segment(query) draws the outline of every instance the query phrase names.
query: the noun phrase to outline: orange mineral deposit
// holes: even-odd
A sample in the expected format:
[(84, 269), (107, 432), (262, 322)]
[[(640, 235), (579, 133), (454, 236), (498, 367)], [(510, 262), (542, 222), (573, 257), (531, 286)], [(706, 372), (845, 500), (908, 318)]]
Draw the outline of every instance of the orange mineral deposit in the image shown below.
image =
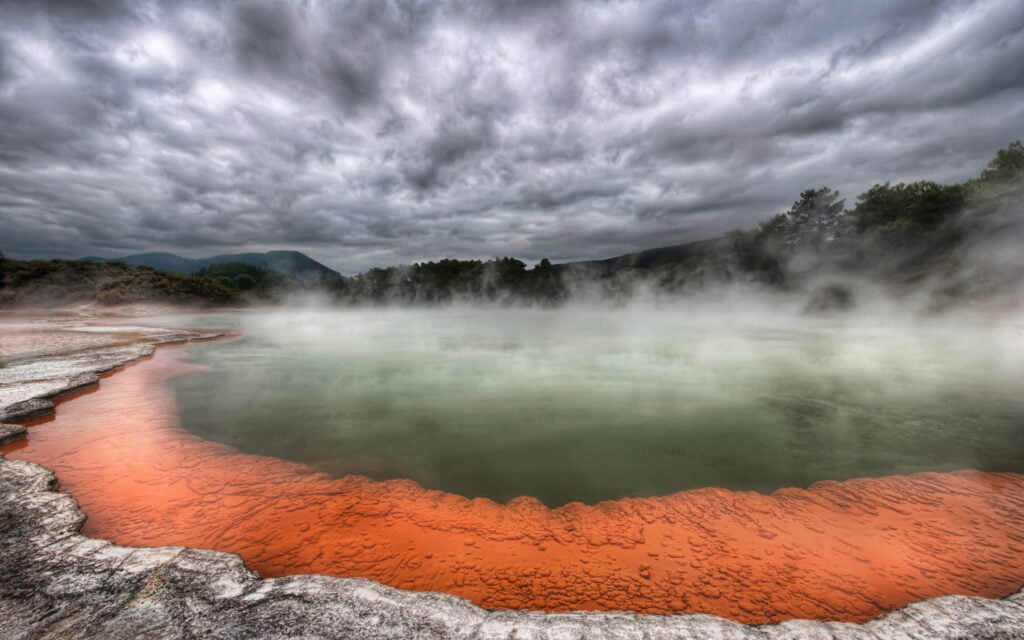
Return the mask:
[(528, 497), (502, 504), (424, 489), (411, 481), (375, 481), (362, 477), (334, 478), (293, 462), (245, 454), (188, 434), (178, 423), (175, 397), (163, 382), (196, 369), (179, 346), (160, 348), (152, 358), (103, 379), (99, 390), (62, 401), (55, 418), (31, 426), (28, 439), (6, 445), (2, 451), (11, 458), (35, 461), (55, 471), (63, 489), (78, 499), (88, 517), (84, 533), (128, 545), (183, 545), (235, 552), (263, 576), (313, 573), (370, 578), (398, 588), (449, 592), (491, 609), (628, 610), (646, 613), (703, 612), (753, 624), (794, 618), (863, 621), (920, 599), (949, 594), (1001, 597), (1024, 585), (1024, 475), (963, 471), (819, 483), (807, 489), (783, 489), (768, 495), (708, 488), (662, 497), (624, 499), (590, 506), (574, 503), (553, 510)]

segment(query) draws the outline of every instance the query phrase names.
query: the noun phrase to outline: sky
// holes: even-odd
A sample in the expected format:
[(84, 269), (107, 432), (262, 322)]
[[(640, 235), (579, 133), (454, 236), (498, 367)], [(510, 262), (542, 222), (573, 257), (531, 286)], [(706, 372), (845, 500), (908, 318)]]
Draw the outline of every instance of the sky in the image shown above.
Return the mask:
[(196, 258), (226, 252), (297, 249), (348, 275), (371, 267), (442, 258), (519, 257), (527, 262), (590, 259), (713, 237), (733, 228), (748, 228), (790, 206), (804, 188), (838, 188), (848, 203), (874, 183), (929, 179), (950, 183), (976, 176), (998, 149), (1024, 136), (1024, 4), (1018, 0), (746, 1), (350, 1), (148, 2), (85, 0), (0, 2), (0, 249), (11, 258), (109, 256), (165, 250)]

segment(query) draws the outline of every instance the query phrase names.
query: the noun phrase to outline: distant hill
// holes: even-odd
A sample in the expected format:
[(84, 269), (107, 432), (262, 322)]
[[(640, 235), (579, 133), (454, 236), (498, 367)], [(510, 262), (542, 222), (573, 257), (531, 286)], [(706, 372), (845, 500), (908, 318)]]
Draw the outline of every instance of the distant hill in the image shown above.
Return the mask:
[(605, 259), (564, 263), (554, 265), (556, 270), (570, 269), (598, 274), (610, 274), (627, 268), (640, 269), (648, 269), (700, 259), (708, 254), (721, 239), (715, 238), (682, 244), (650, 249)]
[(165, 252), (156, 252), (136, 254), (116, 258), (84, 257), (79, 260), (89, 262), (122, 262), (134, 266), (144, 265), (170, 272), (191, 275), (206, 267), (217, 264), (230, 263), (240, 263), (269, 270), (307, 282), (325, 279), (332, 280), (341, 278), (341, 274), (298, 251), (279, 250), (262, 253), (244, 253), (219, 255), (207, 258), (192, 259)]
[(169, 253), (154, 252), (150, 253), (137, 254), (116, 258), (107, 258), (92, 256), (80, 258), (79, 261), (100, 263), (109, 262), (121, 262), (133, 266), (148, 266), (165, 271), (182, 274), (190, 275), (199, 268), (193, 266), (197, 261)]
[(132, 266), (115, 262), (88, 262), (69, 260), (40, 260), (24, 261), (7, 259), (0, 255), (0, 308), (25, 307), (50, 307), (87, 302), (106, 304), (118, 304), (140, 302), (152, 302), (209, 306), (240, 302), (236, 292), (210, 279), (157, 270), (148, 266)]

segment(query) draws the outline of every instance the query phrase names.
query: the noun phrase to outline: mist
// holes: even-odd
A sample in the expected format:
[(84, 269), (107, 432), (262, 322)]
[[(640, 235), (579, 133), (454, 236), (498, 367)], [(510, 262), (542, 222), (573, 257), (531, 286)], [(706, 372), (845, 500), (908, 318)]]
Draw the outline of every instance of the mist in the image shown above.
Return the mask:
[[(716, 309), (732, 300), (760, 300), (764, 305), (797, 308), (810, 315), (845, 314), (974, 315), (1012, 316), (1020, 313), (1024, 283), (1024, 262), (1020, 259), (1024, 238), (1024, 147), (1017, 141), (999, 152), (978, 177), (959, 184), (881, 182), (852, 199), (826, 187), (805, 190), (787, 211), (765, 217), (756, 228), (732, 230), (721, 237), (596, 260), (557, 264), (544, 259), (531, 266), (507, 255), (484, 261), (448, 257), (433, 261), (376, 268), (320, 286), (325, 302), (352, 307), (391, 305), (421, 307), (467, 304), (556, 308), (583, 304), (615, 308), (642, 305), (683, 306), (693, 311), (708, 305)], [(292, 305), (293, 291), (284, 291), (285, 304)]]
[(923, 183), (878, 186), (849, 205), (828, 189), (805, 191), (791, 209), (750, 230), (733, 232), (714, 242), (672, 249), (674, 261), (650, 267), (648, 254), (569, 265), (526, 264), (509, 257), (485, 261), (444, 260), (369, 271), (329, 287), (286, 292), (270, 305), (176, 320), (240, 330), (242, 339), (193, 351), (210, 372), (177, 379), (182, 427), (206, 439), (255, 453), (302, 462), (334, 476), (364, 475), (377, 480), (410, 479), (429, 489), (504, 502), (528, 495), (550, 506), (659, 495), (706, 487), (765, 492), (829, 480), (963, 470), (1024, 473), (1024, 297), (1024, 240), (1018, 175), (994, 180), (995, 161), (977, 182), (950, 186)]
[(1020, 316), (995, 321), (974, 315), (913, 317), (885, 304), (829, 315), (808, 315), (800, 299), (755, 294), (738, 288), (670, 301), (637, 298), (614, 308), (582, 299), (553, 308), (453, 303), (437, 307), (338, 308), (310, 298), (279, 308), (163, 320), (237, 329), (245, 335), (237, 341), (191, 348), (192, 357), (210, 370), (176, 379), (183, 429), (244, 451), (299, 461), (336, 476), (356, 474), (378, 479), (410, 478), (429, 488), (503, 502), (527, 494), (551, 505), (666, 494), (707, 486), (765, 492), (827, 480), (962, 469), (1024, 472), (1024, 406), (1018, 391), (1024, 383), (1024, 322)]

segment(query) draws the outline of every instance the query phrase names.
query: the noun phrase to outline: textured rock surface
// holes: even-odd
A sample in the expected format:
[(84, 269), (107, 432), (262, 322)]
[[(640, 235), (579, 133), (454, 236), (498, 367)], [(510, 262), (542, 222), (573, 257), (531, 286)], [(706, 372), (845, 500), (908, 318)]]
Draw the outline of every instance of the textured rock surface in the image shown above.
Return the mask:
[(1024, 638), (1024, 591), (1002, 600), (950, 596), (922, 602), (864, 624), (796, 621), (753, 627), (706, 615), (648, 616), (620, 613), (588, 613), (488, 612), (454, 596), (396, 590), (367, 580), (306, 576), (262, 580), (244, 568), (239, 557), (230, 554), (176, 547), (134, 549), (78, 535), (84, 517), (71, 496), (53, 492), (55, 476), (36, 464), (0, 459), (0, 613), (6, 638), (251, 638), (510, 638), (631, 638), (827, 639)]
[(50, 321), (24, 324), (0, 323), (0, 423), (31, 419), (53, 411), (52, 398), (94, 385), (101, 375), (132, 361), (151, 355), (156, 345), (218, 337), (221, 333), (125, 325), (84, 324), (80, 321), (66, 321), (59, 323)]
[(19, 437), (26, 433), (26, 429), (23, 425), (17, 424), (0, 423), (0, 444)]
[[(557, 614), (522, 611), (489, 612), (451, 595), (402, 591), (366, 580), (303, 576), (263, 580), (248, 571), (235, 555), (177, 547), (134, 549), (80, 535), (84, 517), (73, 497), (54, 492), (55, 476), (36, 464), (0, 459), (0, 613), (4, 637), (169, 637), (495, 638), (1024, 638), (1024, 592), (999, 600), (950, 596), (918, 603), (864, 624), (795, 621), (753, 627), (706, 615), (648, 616), (619, 613), (579, 613)], [(64, 389), (73, 389), (100, 370), (80, 370), (80, 363), (63, 368)], [(47, 394), (59, 393), (58, 387), (48, 387)], [(112, 362), (98, 357), (101, 368)], [(402, 489), (402, 483), (380, 483)], [(33, 399), (15, 396), (15, 403)], [(521, 504), (527, 511), (537, 505)]]

